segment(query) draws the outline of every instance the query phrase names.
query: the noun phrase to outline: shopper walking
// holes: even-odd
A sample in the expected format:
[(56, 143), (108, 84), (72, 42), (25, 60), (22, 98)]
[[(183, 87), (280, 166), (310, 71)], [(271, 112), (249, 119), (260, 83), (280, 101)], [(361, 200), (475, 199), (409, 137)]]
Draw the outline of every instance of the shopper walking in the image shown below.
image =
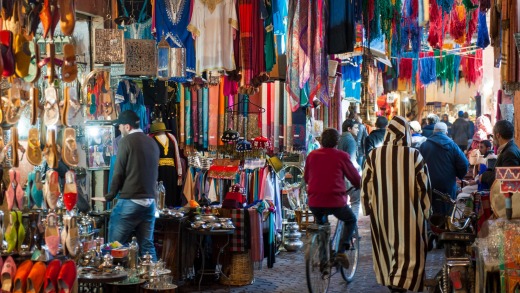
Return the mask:
[(409, 121), (411, 136), (411, 147), (418, 149), (423, 142), (427, 140), (427, 138), (421, 135), (422, 131), (421, 126), (418, 121), (411, 121), (410, 123)]
[(429, 114), (426, 119), (427, 121), (427, 125), (422, 127), (422, 135), (428, 138), (429, 137), (434, 134), (433, 133), (434, 126), (438, 121), (439, 123), (439, 117), (435, 114)]
[(133, 232), (136, 235), (140, 249), (141, 255), (148, 253), (152, 255), (153, 259), (157, 260), (156, 254), (153, 242), (153, 233), (155, 221), (155, 188), (158, 176), (159, 155), (159, 149), (156, 143), (139, 128), (140, 119), (134, 111), (128, 110), (121, 113), (116, 123), (123, 136), (118, 145), (118, 149), (110, 190), (105, 196), (107, 201), (113, 200), (119, 194), (118, 200), (112, 211), (109, 224), (108, 241), (117, 241), (121, 243), (126, 243)]
[[(442, 122), (437, 122), (434, 127), (434, 134), (430, 137), (421, 145), (419, 149), (428, 166), (432, 188), (450, 195), (452, 199), (456, 198), (457, 185), (456, 184), (456, 178), (463, 179), (468, 170), (469, 163), (461, 149), (447, 136), (447, 128), (446, 124)], [(433, 193), (433, 200), (432, 205), (434, 213), (448, 215), (450, 205), (437, 199), (437, 195)]]
[(360, 116), (356, 113), (354, 116), (354, 120), (358, 125), (359, 130), (356, 136), (355, 135), (357, 147), (357, 161), (358, 165), (362, 167), (364, 163), (365, 159), (365, 142), (368, 135), (367, 129), (362, 120)]
[(443, 114), (442, 117), (441, 122), (443, 122), (447, 125), (448, 131), (448, 136), (451, 137), (452, 137), (452, 124), (449, 120), (449, 115), (447, 114)]
[(367, 157), (363, 172), (362, 189), (362, 203), (365, 214), (370, 216), (371, 224), (374, 269), (378, 283), (390, 287), (392, 292), (423, 291), (424, 271), (427, 251), (426, 232), (426, 220), (429, 216), (431, 192), (427, 166), (418, 150), (410, 147), (411, 139), (408, 122), (402, 117), (396, 115), (388, 126), (382, 147), (373, 150)]
[(386, 132), (386, 128), (388, 124), (388, 120), (387, 118), (383, 116), (379, 116), (376, 120), (376, 124), (375, 125), (376, 129), (371, 132), (368, 136), (365, 141), (365, 157), (368, 157), (368, 155), (371, 150), (380, 146), (383, 144), (383, 140)]
[(464, 119), (464, 114), (463, 110), (458, 112), (458, 117), (455, 121), (452, 126), (452, 136), (454, 141), (459, 147), (463, 152), (467, 150), (468, 144), (468, 140), (473, 137), (472, 136), (470, 132), (470, 126), (468, 122)]
[[(493, 128), (493, 136), (494, 144), (498, 146), (498, 156), (495, 167), (508, 167), (513, 166), (517, 167), (520, 166), (520, 150), (513, 140), (514, 136), (514, 127), (512, 123), (506, 120), (501, 120), (497, 122)], [(481, 182), (491, 187), (495, 180), (495, 172), (494, 168), (488, 168), (480, 177)]]
[(357, 155), (357, 144), (355, 138), (359, 131), (359, 125), (352, 119), (348, 119), (343, 122), (342, 127), (342, 133), (339, 139), (338, 145), (338, 149), (343, 151), (349, 154), (350, 159), (354, 164), (358, 170)]
[(358, 172), (352, 163), (349, 155), (345, 152), (337, 149), (339, 138), (339, 134), (337, 130), (330, 128), (322, 132), (322, 148), (313, 151), (307, 156), (304, 173), (304, 179), (307, 184), (308, 200), (308, 204), (311, 211), (317, 220), (318, 224), (323, 224), (326, 216), (332, 214), (345, 224), (341, 241), (343, 243), (338, 253), (338, 258), (346, 269), (349, 265), (345, 250), (349, 248), (351, 238), (356, 226), (357, 220), (351, 209), (347, 204), (347, 197), (345, 185), (345, 178), (349, 180), (354, 187), (359, 188), (361, 180)]

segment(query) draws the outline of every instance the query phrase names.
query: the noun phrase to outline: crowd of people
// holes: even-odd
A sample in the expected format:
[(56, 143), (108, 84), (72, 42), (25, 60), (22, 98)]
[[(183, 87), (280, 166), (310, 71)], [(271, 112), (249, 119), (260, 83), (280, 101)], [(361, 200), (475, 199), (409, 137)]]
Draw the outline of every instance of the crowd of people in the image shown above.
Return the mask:
[[(333, 214), (338, 218), (346, 221), (346, 227), (352, 227), (353, 218), (357, 219), (360, 208), (371, 220), (374, 266), (378, 282), (390, 288), (392, 292), (422, 291), (427, 250), (433, 249), (434, 234), (430, 230), (427, 219), (433, 214), (449, 215), (449, 205), (436, 199), (437, 195), (433, 190), (450, 195), (454, 200), (459, 192), (468, 193), (490, 189), (495, 179), (494, 167), (520, 166), (520, 151), (514, 141), (514, 125), (506, 120), (499, 120), (493, 127), (489, 116), (485, 115), (478, 117), (473, 124), (468, 114), (460, 111), (452, 124), (447, 114), (440, 116), (430, 113), (422, 124), (396, 115), (390, 122), (384, 117), (377, 117), (374, 128), (362, 123), (358, 115), (351, 115), (343, 122), (341, 135), (336, 129), (326, 129), (322, 135), (322, 148), (311, 152), (307, 159), (305, 167), (305, 178), (308, 188), (309, 208), (319, 215), (318, 222), (322, 216)], [(345, 229), (342, 241), (347, 249), (353, 231)], [(350, 195), (351, 209), (347, 204), (347, 190), (352, 185), (361, 191)]]

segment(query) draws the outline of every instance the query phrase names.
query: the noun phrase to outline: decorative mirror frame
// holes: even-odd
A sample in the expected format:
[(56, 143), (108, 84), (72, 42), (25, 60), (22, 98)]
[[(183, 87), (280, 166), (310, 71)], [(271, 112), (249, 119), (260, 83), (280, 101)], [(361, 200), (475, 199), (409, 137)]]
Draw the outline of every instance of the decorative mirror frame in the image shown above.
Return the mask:
[(111, 158), (114, 153), (115, 127), (110, 123), (87, 123), (85, 127), (86, 143), (86, 150), (87, 170), (110, 170), (110, 162)]

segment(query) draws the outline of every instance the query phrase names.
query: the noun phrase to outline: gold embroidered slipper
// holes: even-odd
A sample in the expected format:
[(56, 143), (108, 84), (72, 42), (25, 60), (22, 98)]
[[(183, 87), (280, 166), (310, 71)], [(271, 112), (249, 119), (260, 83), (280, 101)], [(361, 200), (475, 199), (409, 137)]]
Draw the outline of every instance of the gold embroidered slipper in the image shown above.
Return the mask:
[(45, 104), (44, 108), (45, 110), (44, 117), (44, 121), (46, 126), (52, 126), (57, 124), (60, 119), (60, 115), (58, 97), (56, 90), (53, 86), (49, 86), (45, 91)]
[(78, 165), (79, 161), (78, 151), (77, 150), (76, 133), (74, 128), (65, 128), (63, 133), (62, 154), (62, 158), (65, 163), (66, 164), (71, 167)]
[(42, 160), (42, 154), (40, 141), (39, 136), (39, 132), (37, 128), (32, 128), (29, 130), (28, 139), (28, 154), (27, 159), (31, 165), (37, 166), (41, 164)]

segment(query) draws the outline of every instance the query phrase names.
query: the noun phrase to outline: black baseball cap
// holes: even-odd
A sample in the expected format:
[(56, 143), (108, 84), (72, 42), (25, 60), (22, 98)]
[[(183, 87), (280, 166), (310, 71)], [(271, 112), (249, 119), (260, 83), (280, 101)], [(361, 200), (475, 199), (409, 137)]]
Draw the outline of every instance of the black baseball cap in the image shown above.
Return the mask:
[(134, 111), (130, 110), (126, 110), (119, 114), (118, 119), (114, 121), (114, 125), (117, 127), (122, 124), (124, 124), (122, 125), (128, 124), (134, 128), (137, 128), (139, 125), (140, 119), (136, 113)]

